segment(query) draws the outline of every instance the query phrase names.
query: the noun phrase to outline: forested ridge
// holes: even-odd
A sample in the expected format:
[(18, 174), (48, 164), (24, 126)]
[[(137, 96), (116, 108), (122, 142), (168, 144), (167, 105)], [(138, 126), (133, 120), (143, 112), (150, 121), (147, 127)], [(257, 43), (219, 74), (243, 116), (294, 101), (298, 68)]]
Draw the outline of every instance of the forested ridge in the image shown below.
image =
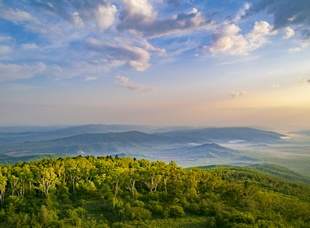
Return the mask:
[(310, 227), (310, 185), (282, 179), (247, 170), (229, 169), (218, 169), (204, 170), (199, 168), (183, 169), (172, 161), (168, 164), (158, 161), (140, 160), (107, 156), (97, 157), (91, 156), (79, 157), (53, 158), (29, 162), (19, 162), (13, 165), (0, 165), (0, 227), (131, 227), (269, 227)]

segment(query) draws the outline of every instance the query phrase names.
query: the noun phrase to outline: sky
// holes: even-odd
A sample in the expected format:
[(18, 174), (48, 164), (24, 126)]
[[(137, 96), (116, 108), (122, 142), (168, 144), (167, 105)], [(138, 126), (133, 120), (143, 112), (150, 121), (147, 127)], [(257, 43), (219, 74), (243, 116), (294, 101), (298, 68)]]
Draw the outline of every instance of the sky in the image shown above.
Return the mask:
[(254, 0), (250, 1), (236, 0), (208, 0), (204, 1), (186, 0), (61, 0), (54, 1), (41, 0), (0, 0), (0, 125), (74, 125), (94, 123), (107, 124), (171, 125), (194, 126), (254, 126), (266, 128), (310, 128), (310, 0)]

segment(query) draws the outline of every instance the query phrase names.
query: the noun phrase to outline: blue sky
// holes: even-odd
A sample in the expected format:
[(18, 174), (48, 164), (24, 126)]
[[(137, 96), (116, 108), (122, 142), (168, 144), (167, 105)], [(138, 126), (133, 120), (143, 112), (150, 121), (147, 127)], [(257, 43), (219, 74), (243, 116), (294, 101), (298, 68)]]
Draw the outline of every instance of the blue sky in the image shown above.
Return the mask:
[(216, 0), (203, 1), (155, 0), (61, 0), (57, 1), (29, 0), (0, 0), (0, 125), (43, 125), (66, 124), (105, 123), (164, 125), (222, 126), (256, 126), (268, 128), (310, 128), (309, 116), (310, 112), (310, 2), (305, 0), (258, 0), (252, 1)]

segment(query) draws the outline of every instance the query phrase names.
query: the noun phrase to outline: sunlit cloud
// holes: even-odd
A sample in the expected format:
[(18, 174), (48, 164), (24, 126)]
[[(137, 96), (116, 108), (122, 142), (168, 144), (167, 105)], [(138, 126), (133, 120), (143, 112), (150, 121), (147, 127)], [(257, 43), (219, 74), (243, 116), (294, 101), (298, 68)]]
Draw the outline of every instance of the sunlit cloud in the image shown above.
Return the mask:
[(268, 42), (266, 35), (272, 35), (272, 26), (268, 22), (264, 21), (259, 21), (261, 22), (256, 22), (253, 28), (250, 32), (245, 35), (240, 34), (241, 30), (237, 25), (233, 24), (226, 24), (221, 28), (216, 31), (213, 35), (213, 43), (210, 48), (211, 53), (214, 55), (220, 53), (228, 55), (245, 55), (252, 51), (253, 51), (261, 47)]
[(283, 39), (288, 39), (294, 36), (295, 34), (295, 32), (292, 28), (288, 27), (285, 29), (285, 35), (284, 33)]

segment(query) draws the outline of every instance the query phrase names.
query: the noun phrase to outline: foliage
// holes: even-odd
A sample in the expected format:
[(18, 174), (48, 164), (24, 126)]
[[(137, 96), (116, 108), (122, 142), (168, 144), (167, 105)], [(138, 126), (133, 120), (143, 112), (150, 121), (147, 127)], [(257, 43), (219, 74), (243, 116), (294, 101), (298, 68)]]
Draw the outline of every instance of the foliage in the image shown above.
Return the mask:
[(53, 158), (30, 162), (19, 162), (13, 165), (0, 165), (0, 227), (310, 227), (310, 189), (309, 185), (277, 178), (248, 169), (240, 169), (232, 167), (221, 167), (205, 170), (199, 168), (183, 169), (177, 166), (173, 161), (168, 164), (160, 161), (151, 162), (144, 159), (140, 160), (107, 156), (97, 157), (91, 156), (79, 157)]

